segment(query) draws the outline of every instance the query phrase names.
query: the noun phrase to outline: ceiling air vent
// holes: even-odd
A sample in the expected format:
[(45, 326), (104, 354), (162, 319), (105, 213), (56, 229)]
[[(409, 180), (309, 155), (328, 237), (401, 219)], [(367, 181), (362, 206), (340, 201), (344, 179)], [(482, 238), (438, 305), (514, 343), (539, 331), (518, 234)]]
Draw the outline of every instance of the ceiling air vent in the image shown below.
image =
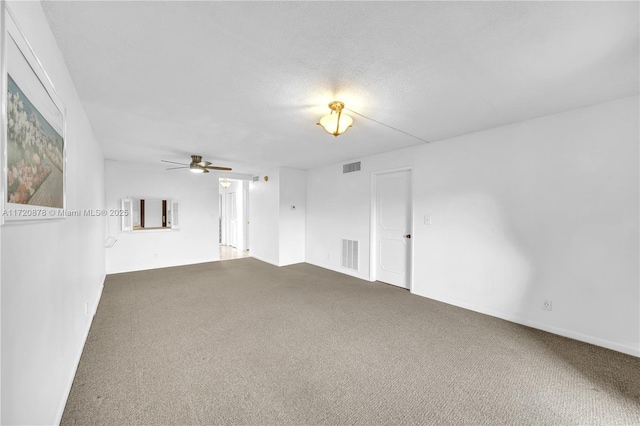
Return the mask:
[(256, 182), (259, 181), (259, 176), (253, 176), (252, 178), (252, 182)]
[(353, 162), (355, 163), (344, 164), (343, 167), (343, 174), (345, 173), (349, 173), (359, 171), (361, 170), (361, 162)]

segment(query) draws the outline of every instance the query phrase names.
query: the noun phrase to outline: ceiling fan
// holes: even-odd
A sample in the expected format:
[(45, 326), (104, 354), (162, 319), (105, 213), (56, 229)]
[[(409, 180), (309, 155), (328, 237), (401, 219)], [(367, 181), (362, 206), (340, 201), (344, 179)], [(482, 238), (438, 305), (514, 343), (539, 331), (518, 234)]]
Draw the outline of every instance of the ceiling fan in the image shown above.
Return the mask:
[(190, 171), (196, 173), (209, 173), (209, 170), (217, 170), (228, 171), (232, 170), (232, 168), (213, 166), (207, 161), (203, 161), (201, 156), (197, 155), (191, 155), (192, 162), (188, 164), (173, 162), (174, 161), (160, 160), (163, 162), (182, 165), (180, 167), (176, 167), (168, 168), (167, 170), (181, 169), (185, 168), (189, 168)]

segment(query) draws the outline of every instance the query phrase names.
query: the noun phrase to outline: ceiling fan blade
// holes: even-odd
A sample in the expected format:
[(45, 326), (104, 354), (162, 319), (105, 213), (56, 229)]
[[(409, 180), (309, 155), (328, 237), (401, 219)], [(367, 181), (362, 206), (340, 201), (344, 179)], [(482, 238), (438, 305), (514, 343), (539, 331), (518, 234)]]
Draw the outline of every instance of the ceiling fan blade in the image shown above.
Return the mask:
[(207, 166), (206, 169), (213, 170), (231, 171), (233, 169), (231, 168), (224, 167), (212, 166)]
[(202, 169), (203, 173), (209, 173), (209, 169), (208, 171), (207, 169), (203, 167)]
[(179, 167), (167, 168), (166, 170), (184, 169), (188, 168), (188, 166), (181, 166), (183, 167)]
[(211, 165), (211, 163), (207, 161), (202, 161), (197, 164), (202, 167), (206, 167), (210, 165)]
[(168, 163), (183, 165), (184, 166), (188, 166), (188, 164), (175, 162), (171, 161), (163, 160), (160, 161)]

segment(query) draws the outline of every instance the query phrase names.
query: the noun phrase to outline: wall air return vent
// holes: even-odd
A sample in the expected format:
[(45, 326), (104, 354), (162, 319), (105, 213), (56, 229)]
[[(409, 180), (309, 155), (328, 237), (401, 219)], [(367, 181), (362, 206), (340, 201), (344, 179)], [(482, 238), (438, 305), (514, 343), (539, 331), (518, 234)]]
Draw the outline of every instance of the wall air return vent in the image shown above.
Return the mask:
[(259, 180), (259, 176), (253, 176), (252, 178), (252, 182), (258, 182)]
[(342, 239), (342, 266), (346, 268), (358, 271), (358, 241)]
[(344, 164), (343, 167), (343, 174), (345, 173), (349, 173), (359, 171), (361, 170), (361, 162), (353, 162), (355, 163)]

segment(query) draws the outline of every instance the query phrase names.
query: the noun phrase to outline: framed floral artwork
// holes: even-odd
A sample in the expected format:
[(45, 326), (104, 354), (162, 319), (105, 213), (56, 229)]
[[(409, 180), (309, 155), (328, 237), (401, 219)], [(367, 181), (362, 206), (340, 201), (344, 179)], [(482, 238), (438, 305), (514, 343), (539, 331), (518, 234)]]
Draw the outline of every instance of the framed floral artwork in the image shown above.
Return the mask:
[(64, 106), (49, 77), (11, 12), (10, 8), (5, 3), (2, 39), (2, 142), (3, 155), (2, 168), (2, 214), (3, 222), (14, 221), (56, 219), (64, 218), (65, 204), (66, 166), (65, 113)]

